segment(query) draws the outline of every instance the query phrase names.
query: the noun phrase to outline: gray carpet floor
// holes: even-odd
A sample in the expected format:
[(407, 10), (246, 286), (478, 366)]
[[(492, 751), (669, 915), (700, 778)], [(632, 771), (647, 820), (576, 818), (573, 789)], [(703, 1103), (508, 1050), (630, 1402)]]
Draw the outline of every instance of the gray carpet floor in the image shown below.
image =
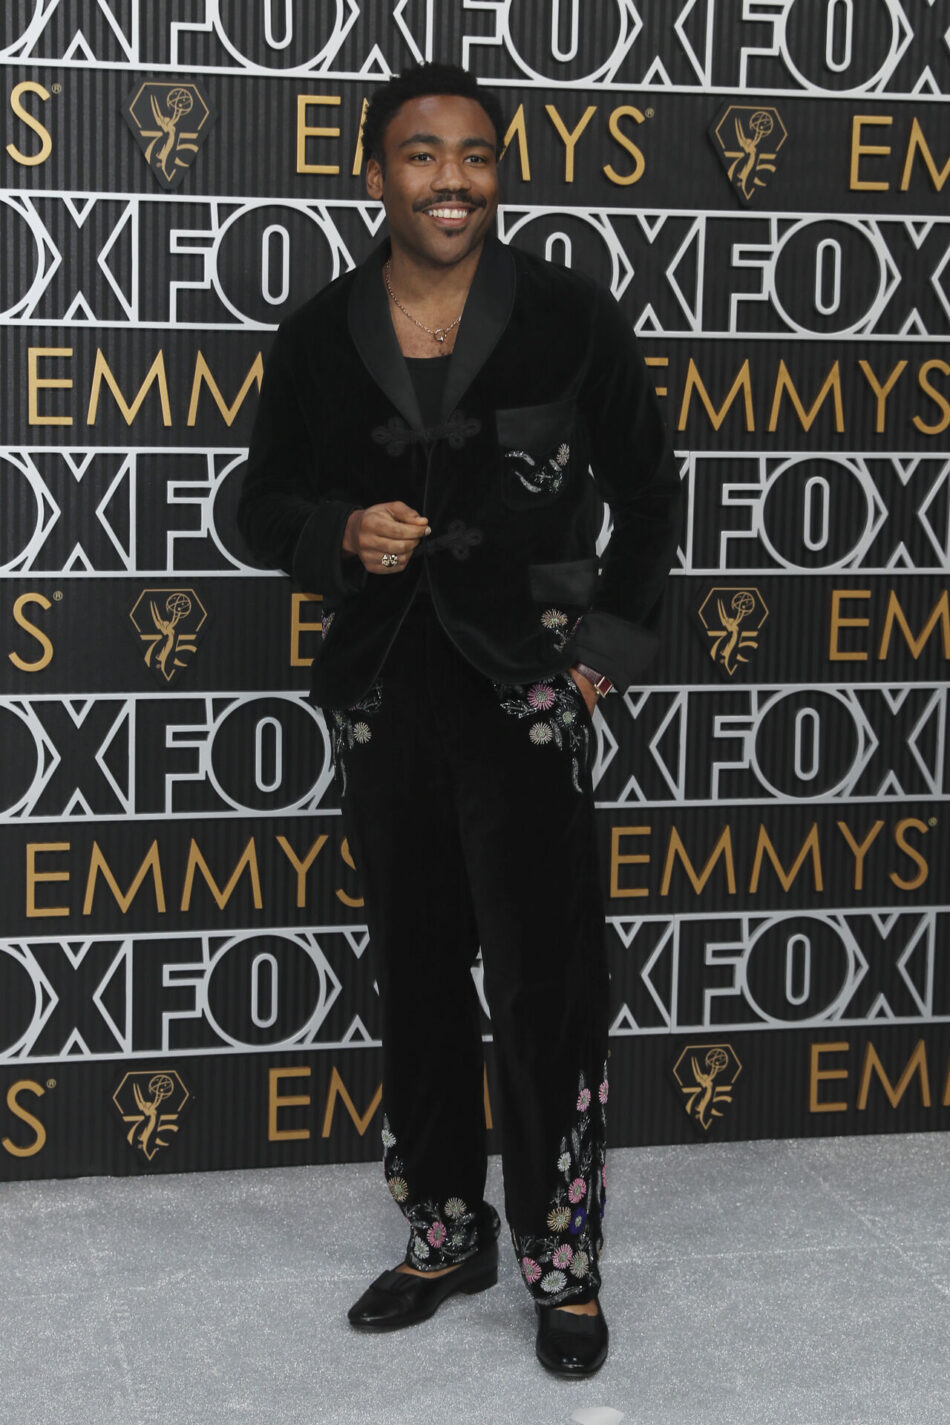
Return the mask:
[[(450, 1299), (432, 1320), (407, 1332), (368, 1338), (348, 1328), (344, 1311), (369, 1280), (401, 1255), (405, 1234), (375, 1165), (1, 1185), (0, 1420), (11, 1425), (187, 1425), (258, 1421), (263, 1425), (569, 1425), (735, 1425), (782, 1421), (794, 1425), (948, 1425), (950, 1411), (950, 1133), (614, 1151), (611, 1156), (603, 1302), (612, 1332), (611, 1358), (595, 1380), (566, 1382), (548, 1376), (533, 1358), (534, 1314), (507, 1243), (499, 1285), (477, 1296)], [(501, 1171), (492, 1160), (489, 1197), (501, 1205)]]

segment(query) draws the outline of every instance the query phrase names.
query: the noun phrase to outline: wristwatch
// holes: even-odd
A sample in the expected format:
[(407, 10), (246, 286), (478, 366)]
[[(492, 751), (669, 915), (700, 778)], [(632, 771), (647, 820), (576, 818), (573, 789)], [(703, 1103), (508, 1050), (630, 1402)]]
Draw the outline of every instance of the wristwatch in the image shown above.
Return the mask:
[(574, 663), (572, 667), (590, 681), (594, 688), (596, 694), (599, 698), (604, 697), (613, 689), (613, 683), (607, 676), (599, 673), (583, 663)]

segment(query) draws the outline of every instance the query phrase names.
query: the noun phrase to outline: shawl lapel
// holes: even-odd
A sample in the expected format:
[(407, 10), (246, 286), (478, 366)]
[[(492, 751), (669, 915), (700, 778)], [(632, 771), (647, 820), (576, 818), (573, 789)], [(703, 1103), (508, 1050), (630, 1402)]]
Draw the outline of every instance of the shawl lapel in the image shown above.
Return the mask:
[(442, 420), (446, 420), (456, 409), (462, 397), (487, 361), (510, 320), (515, 296), (515, 264), (510, 251), (493, 235), (486, 240), (466, 302), (463, 318), (453, 352), (442, 405)]
[(423, 420), (410, 375), (397, 341), (390, 317), (381, 270), (390, 249), (387, 241), (375, 249), (357, 269), (348, 305), (348, 321), (350, 333), (363, 362), (378, 385), (412, 428), (420, 431), (423, 427)]

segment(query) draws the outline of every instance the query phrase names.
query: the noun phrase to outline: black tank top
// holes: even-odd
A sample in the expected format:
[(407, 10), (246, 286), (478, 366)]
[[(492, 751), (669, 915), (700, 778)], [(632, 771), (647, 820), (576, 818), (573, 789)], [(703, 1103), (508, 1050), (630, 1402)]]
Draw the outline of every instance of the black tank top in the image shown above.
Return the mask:
[[(418, 401), (425, 426), (430, 427), (440, 423), (442, 403), (451, 356), (430, 358), (405, 358)], [(414, 594), (414, 608), (420, 617), (427, 609), (431, 614), (431, 597), (428, 586), (428, 572), (423, 559), (423, 569)]]
[(422, 414), (424, 424), (428, 427), (436, 425), (440, 422), (442, 402), (451, 358), (451, 356), (428, 358), (405, 358)]

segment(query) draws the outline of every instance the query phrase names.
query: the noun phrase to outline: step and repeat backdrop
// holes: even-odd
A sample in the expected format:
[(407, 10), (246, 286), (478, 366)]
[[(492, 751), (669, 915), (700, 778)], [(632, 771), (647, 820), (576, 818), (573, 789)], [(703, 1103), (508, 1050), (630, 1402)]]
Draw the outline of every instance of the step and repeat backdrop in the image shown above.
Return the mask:
[[(599, 710), (596, 770), (612, 980), (612, 1136), (616, 1145), (931, 1129), (950, 1125), (950, 824), (945, 753), (950, 642), (950, 219), (950, 2), (936, 0), (8, 0), (0, 12), (0, 412), (0, 1177), (17, 1178), (373, 1159), (380, 1150), (379, 1022), (358, 874), (342, 831), (324, 719), (307, 701), (308, 668), (320, 634), (321, 597), (249, 562), (233, 518), (263, 364), (280, 318), (379, 242), (382, 212), (364, 197), (359, 131), (365, 99), (380, 78), (424, 57), (459, 61), (495, 88), (509, 117), (500, 228), (502, 239), (599, 277), (640, 334), (680, 457), (689, 510), (650, 683), (610, 697)], [(486, 1010), (486, 1122), (492, 1126), (491, 1024)]]

